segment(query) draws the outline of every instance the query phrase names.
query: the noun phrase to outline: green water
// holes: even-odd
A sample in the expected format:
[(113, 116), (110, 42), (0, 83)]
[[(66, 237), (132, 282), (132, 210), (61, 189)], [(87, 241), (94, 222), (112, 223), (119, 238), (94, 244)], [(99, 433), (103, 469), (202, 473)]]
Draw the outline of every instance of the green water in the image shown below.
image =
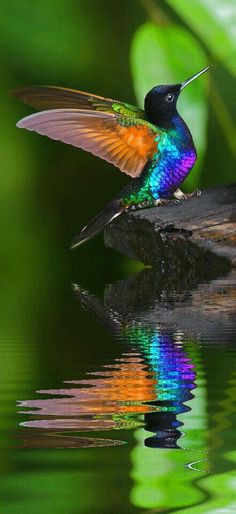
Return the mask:
[[(1, 333), (1, 501), (0, 512), (4, 514), (37, 514), (173, 512), (195, 514), (236, 513), (235, 434), (235, 274), (183, 286), (162, 277), (149, 268), (130, 276), (120, 270), (121, 277), (102, 287), (102, 276), (95, 292), (78, 284), (79, 271), (71, 270), (74, 285), (65, 277), (58, 288), (56, 268), (43, 284), (43, 277), (29, 275), (21, 294), (2, 295), (2, 310), (9, 322)], [(85, 283), (94, 282), (88, 273)]]

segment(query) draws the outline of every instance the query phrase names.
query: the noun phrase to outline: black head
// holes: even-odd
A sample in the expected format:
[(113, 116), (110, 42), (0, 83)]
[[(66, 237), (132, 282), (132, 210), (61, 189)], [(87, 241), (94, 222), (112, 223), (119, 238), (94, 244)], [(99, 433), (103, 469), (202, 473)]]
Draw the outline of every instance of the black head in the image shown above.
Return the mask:
[(184, 88), (203, 73), (209, 69), (209, 66), (196, 74), (189, 79), (182, 83), (173, 85), (162, 85), (156, 86), (151, 90), (148, 93), (145, 98), (145, 111), (148, 118), (151, 122), (161, 127), (166, 128), (171, 125), (173, 119), (177, 114), (176, 104), (180, 93)]

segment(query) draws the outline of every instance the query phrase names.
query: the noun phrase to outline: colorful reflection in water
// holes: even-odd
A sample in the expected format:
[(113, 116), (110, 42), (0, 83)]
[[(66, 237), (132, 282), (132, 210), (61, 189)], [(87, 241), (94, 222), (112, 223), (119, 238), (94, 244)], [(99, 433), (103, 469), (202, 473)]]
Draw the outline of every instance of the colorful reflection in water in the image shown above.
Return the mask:
[[(103, 343), (97, 354), (87, 354), (81, 366), (84, 349), (83, 343), (73, 355), (73, 372), (64, 373), (64, 366), (60, 369), (67, 380), (37, 390), (30, 399), (19, 402), (20, 425), (17, 436), (22, 452), (23, 466), (34, 466), (35, 474), (27, 479), (27, 493), (33, 500), (40, 487), (51, 492), (46, 500), (40, 497), (40, 511), (49, 513), (52, 493), (56, 512), (64, 512), (70, 498), (70, 510), (75, 513), (78, 503), (84, 512), (114, 512), (114, 504), (119, 512), (135, 513), (140, 509), (145, 512), (204, 514), (217, 511), (218, 506), (234, 513), (232, 484), (235, 479), (232, 423), (235, 419), (235, 308), (232, 276), (194, 287), (190, 290), (176, 287), (171, 280), (156, 280), (152, 270), (146, 270), (137, 275), (105, 287), (103, 302), (77, 285), (74, 289), (74, 306), (81, 304), (90, 313), (80, 312), (89, 321), (91, 313), (105, 330), (94, 336), (95, 344), (99, 339)], [(46, 475), (41, 476), (41, 466), (45, 459), (51, 474), (50, 486)], [(58, 500), (58, 479), (62, 480), (60, 503)], [(227, 494), (221, 501), (220, 494), (222, 483)], [(56, 355), (58, 346), (56, 340), (53, 346), (53, 360)], [(15, 484), (21, 483), (20, 475), (16, 475)], [(95, 489), (94, 498), (86, 493)], [(71, 496), (71, 482), (76, 485)], [(100, 498), (100, 491), (107, 492)], [(42, 376), (39, 384), (45, 383)], [(110, 498), (110, 491), (116, 491)], [(37, 452), (27, 451), (37, 448)]]
[[(145, 427), (144, 444), (149, 447), (170, 448), (179, 448), (178, 441), (182, 434), (180, 428), (184, 424), (176, 416), (190, 411), (190, 406), (185, 403), (193, 399), (192, 390), (196, 388), (195, 379), (195, 366), (184, 347), (187, 338), (181, 331), (161, 324), (148, 322), (132, 317), (132, 321), (124, 319), (121, 313), (101, 303), (98, 299), (76, 286), (75, 294), (85, 308), (92, 310), (102, 323), (120, 339), (120, 355), (110, 364), (105, 363), (100, 370), (86, 373), (86, 379), (65, 380), (63, 388), (57, 389), (42, 389), (36, 392), (41, 396), (50, 396), (50, 398), (33, 399), (19, 402), (20, 412), (34, 418), (21, 423), (21, 426), (40, 430), (59, 431), (87, 432), (128, 429), (138, 427)], [(86, 445), (84, 438), (78, 437), (78, 445)], [(111, 439), (104, 440), (104, 445), (113, 443)], [(48, 437), (48, 444), (54, 444), (53, 438)], [(33, 440), (30, 436), (29, 445), (33, 445)], [(147, 432), (152, 432), (153, 436), (148, 436)], [(24, 445), (28, 443), (24, 436)], [(91, 439), (87, 444), (91, 447)], [(102, 440), (98, 440), (99, 446)]]

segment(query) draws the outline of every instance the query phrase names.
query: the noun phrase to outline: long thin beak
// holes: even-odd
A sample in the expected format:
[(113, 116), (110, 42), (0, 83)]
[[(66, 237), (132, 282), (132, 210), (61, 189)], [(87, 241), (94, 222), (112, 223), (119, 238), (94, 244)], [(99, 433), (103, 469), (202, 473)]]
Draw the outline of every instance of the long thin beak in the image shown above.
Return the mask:
[(183, 88), (184, 88), (194, 80), (204, 73), (208, 70), (209, 70), (210, 66), (208, 66), (196, 74), (191, 77), (187, 80), (181, 84), (181, 86), (180, 90), (181, 92)]

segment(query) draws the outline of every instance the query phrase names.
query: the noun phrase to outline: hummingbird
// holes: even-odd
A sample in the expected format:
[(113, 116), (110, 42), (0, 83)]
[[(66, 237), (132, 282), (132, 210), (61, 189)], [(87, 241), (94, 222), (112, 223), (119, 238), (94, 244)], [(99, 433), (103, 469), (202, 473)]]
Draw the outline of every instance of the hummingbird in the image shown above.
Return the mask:
[(177, 111), (177, 100), (183, 89), (208, 70), (208, 66), (181, 83), (155, 86), (147, 93), (144, 103), (144, 109), (122, 102), (76, 90), (53, 86), (27, 86), (16, 90), (12, 93), (39, 111), (21, 119), (16, 126), (83, 149), (113, 164), (133, 179), (89, 224), (85, 226), (73, 241), (72, 248), (77, 247), (103, 230), (105, 226), (127, 210), (160, 205), (173, 195), (179, 199), (186, 197), (179, 187), (191, 170), (197, 158), (197, 153), (190, 130)]

